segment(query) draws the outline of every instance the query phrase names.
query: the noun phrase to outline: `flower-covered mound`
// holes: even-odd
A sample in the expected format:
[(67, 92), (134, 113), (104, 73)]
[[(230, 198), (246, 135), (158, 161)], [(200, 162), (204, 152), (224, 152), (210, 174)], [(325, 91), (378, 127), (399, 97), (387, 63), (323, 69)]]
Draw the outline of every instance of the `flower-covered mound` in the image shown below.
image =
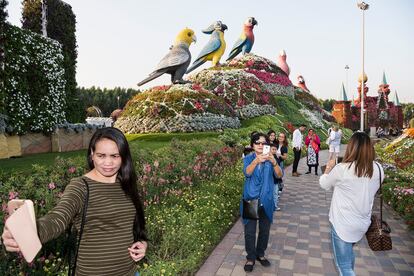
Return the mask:
[(269, 60), (262, 57), (251, 54), (247, 54), (239, 58), (236, 58), (220, 66), (209, 69), (203, 70), (190, 76), (190, 80), (213, 92), (217, 95), (224, 98), (235, 107), (242, 106), (254, 103), (261, 105), (272, 104), (272, 99), (271, 95), (280, 95), (293, 97), (294, 93), (294, 88), (288, 77), (276, 64)]
[(240, 122), (233, 108), (221, 98), (202, 88), (196, 84), (187, 84), (183, 85), (178, 84), (170, 86), (159, 86), (138, 94), (128, 102), (123, 112), (114, 125), (126, 133), (172, 132), (186, 132), (215, 130), (227, 128), (239, 128)]

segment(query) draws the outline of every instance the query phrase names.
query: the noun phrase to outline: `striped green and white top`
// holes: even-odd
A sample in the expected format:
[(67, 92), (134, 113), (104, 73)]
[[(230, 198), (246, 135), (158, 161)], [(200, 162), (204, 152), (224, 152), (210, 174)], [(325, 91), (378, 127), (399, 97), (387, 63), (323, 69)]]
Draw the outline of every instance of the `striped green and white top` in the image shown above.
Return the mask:
[[(109, 275), (113, 276), (118, 275), (134, 275), (136, 268), (135, 263), (129, 254), (128, 248), (133, 244), (133, 225), (135, 214), (135, 208), (132, 201), (126, 196), (122, 189), (119, 180), (115, 183), (106, 183), (98, 182), (84, 176), (83, 177), (89, 185), (89, 200), (86, 218), (78, 255), (76, 275), (81, 276), (101, 275), (99, 276)], [(72, 221), (77, 229), (80, 227), (84, 198), (86, 194), (86, 187), (80, 177), (71, 180), (57, 206), (46, 215), (37, 221), (37, 225), (39, 237), (42, 243), (46, 242), (57, 237), (62, 234)]]

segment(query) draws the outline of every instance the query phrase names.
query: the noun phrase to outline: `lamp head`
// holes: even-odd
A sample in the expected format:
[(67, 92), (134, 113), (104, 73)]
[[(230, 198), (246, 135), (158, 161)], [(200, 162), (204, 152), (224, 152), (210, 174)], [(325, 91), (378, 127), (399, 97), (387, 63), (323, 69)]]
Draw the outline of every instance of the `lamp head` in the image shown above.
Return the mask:
[(360, 2), (362, 3), (357, 3), (357, 6), (362, 10), (367, 10), (369, 8), (369, 4), (368, 4), (364, 2)]

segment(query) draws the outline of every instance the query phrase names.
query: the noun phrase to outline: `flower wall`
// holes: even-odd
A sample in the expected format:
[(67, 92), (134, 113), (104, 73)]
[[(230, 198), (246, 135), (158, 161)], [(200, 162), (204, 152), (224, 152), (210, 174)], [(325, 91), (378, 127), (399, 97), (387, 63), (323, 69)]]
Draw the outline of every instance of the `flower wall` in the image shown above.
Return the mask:
[(5, 80), (3, 90), (5, 106), (4, 112), (8, 117), (8, 123), (12, 132), (19, 134), (23, 134), (29, 131), (36, 132), (43, 132), (47, 133), (52, 132), (55, 125), (65, 122), (65, 71), (63, 67), (64, 58), (62, 52), (61, 45), (55, 41), (36, 34), (29, 31), (25, 31), (10, 25), (6, 25), (5, 58), (5, 63), (4, 70)]

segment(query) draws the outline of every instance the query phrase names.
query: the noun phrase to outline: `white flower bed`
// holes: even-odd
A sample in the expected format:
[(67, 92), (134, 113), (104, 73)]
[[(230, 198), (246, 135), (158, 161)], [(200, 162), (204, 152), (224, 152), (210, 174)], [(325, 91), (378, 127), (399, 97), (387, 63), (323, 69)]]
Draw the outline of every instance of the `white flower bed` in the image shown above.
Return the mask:
[(258, 105), (253, 103), (236, 109), (237, 116), (241, 119), (247, 119), (260, 116), (265, 115), (271, 114), (272, 115), (276, 114), (276, 109), (274, 106), (270, 105)]
[(86, 120), (87, 124), (99, 126), (106, 127), (111, 127), (113, 123), (113, 119), (109, 117), (87, 117)]
[(181, 115), (170, 118), (155, 118), (147, 117), (141, 118), (137, 116), (121, 117), (116, 121), (114, 126), (118, 128), (125, 133), (140, 133), (163, 132), (184, 132), (207, 131), (213, 131), (228, 128), (240, 128), (240, 120), (236, 117), (227, 117), (223, 115), (218, 115), (210, 113), (205, 113), (203, 114)]
[(298, 111), (307, 119), (307, 120), (313, 127), (318, 128), (324, 128), (324, 119), (320, 116), (309, 110), (304, 108), (303, 108)]

